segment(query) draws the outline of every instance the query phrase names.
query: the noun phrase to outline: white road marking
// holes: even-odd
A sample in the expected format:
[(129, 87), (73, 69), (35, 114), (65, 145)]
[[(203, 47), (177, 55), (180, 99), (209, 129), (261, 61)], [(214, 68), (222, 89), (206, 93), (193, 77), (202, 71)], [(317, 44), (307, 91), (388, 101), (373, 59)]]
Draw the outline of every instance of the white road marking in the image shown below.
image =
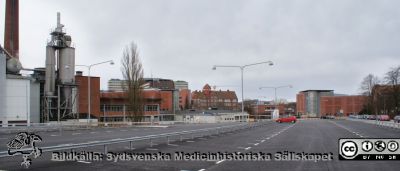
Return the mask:
[[(125, 147), (125, 149), (131, 149), (130, 147)], [(137, 149), (135, 148), (131, 148), (133, 149), (131, 150)]]
[(90, 143), (98, 143), (100, 141), (89, 141), (91, 142), (87, 142)]
[(129, 130), (119, 130), (123, 132), (124, 132)]
[(260, 143), (255, 143), (254, 146), (258, 146), (259, 144)]
[(170, 146), (180, 146), (177, 144), (167, 144)]
[(72, 133), (72, 135), (78, 135), (82, 133), (80, 133)]
[(80, 160), (76, 161), (78, 162), (88, 164), (92, 163), (91, 162)]
[(268, 140), (272, 137), (267, 137), (269, 138), (265, 138)]
[(199, 169), (201, 170), (197, 170), (200, 171), (205, 171), (205, 169)]
[(199, 138), (197, 139), (204, 140), (208, 140), (205, 138)]
[(89, 132), (92, 134), (98, 133), (96, 132)]
[(158, 149), (154, 148), (146, 148), (146, 150), (153, 151), (158, 151)]
[(195, 142), (196, 141), (187, 140), (189, 141), (185, 141), (191, 143)]
[(261, 143), (265, 142), (265, 140), (261, 140)]
[(244, 149), (247, 150), (251, 149), (251, 147), (247, 147), (247, 148)]
[(219, 164), (225, 161), (226, 160), (219, 160), (221, 161), (217, 161), (216, 164)]
[(236, 147), (240, 149), (245, 149), (247, 147)]
[(60, 135), (56, 135), (52, 134), (52, 135), (49, 136), (58, 136)]

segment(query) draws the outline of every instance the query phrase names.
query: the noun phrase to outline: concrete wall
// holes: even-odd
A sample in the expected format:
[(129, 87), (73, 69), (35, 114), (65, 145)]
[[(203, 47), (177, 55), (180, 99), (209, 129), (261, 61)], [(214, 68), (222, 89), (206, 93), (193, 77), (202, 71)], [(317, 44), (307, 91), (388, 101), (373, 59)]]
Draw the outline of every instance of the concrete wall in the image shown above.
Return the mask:
[(5, 93), (7, 101), (6, 102), (6, 114), (2, 117), (3, 122), (16, 121), (27, 121), (27, 119), (29, 123), (30, 118), (28, 117), (30, 113), (30, 80), (22, 79), (6, 79), (6, 93)]
[(6, 101), (5, 90), (6, 68), (6, 59), (5, 55), (4, 55), (0, 53), (0, 121), (2, 121), (5, 116), (6, 112), (5, 111), (5, 103)]
[(39, 123), (40, 121), (40, 83), (38, 82), (32, 82), (31, 80), (30, 85), (30, 122), (33, 123)]

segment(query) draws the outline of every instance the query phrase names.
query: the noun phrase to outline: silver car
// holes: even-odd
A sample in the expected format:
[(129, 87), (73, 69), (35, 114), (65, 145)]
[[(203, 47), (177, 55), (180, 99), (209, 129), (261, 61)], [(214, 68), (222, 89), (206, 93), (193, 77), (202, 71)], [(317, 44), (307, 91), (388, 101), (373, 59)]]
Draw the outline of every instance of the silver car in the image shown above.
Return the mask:
[(400, 115), (398, 115), (394, 117), (393, 121), (396, 123), (400, 123)]

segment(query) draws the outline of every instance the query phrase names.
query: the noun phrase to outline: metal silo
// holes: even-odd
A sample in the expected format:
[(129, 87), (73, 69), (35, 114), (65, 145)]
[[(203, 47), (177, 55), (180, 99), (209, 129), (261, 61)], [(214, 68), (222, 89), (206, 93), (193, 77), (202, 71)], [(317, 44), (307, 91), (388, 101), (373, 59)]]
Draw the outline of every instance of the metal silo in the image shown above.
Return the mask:
[(59, 59), (59, 81), (63, 84), (74, 83), (75, 81), (75, 76), (74, 78), (75, 70), (75, 49), (72, 47), (67, 47), (59, 50)]
[(44, 111), (46, 112), (44, 120), (51, 121), (60, 121), (64, 119), (71, 119), (76, 117), (77, 113), (75, 101), (76, 101), (77, 92), (77, 87), (75, 83), (75, 49), (72, 45), (71, 37), (64, 32), (63, 26), (60, 22), (60, 14), (57, 12), (57, 26), (50, 34), (51, 38), (46, 47), (46, 69), (45, 92), (44, 102), (45, 102)]
[(45, 95), (53, 96), (55, 91), (55, 78), (56, 80), (55, 73), (55, 48), (54, 48), (50, 46), (46, 46), (46, 56), (45, 81)]

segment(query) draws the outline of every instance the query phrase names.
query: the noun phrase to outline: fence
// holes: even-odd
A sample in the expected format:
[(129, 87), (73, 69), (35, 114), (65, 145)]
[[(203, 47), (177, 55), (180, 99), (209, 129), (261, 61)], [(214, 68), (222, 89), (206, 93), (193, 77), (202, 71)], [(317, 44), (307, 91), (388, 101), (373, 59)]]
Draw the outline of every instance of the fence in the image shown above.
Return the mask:
[[(195, 134), (201, 134), (197, 137), (201, 137), (214, 135), (218, 135), (223, 133), (232, 132), (245, 129), (249, 129), (257, 127), (266, 123), (264, 122), (258, 122), (256, 123), (248, 123), (232, 125), (209, 128), (199, 129), (194, 130), (177, 132), (167, 133), (137, 137), (126, 138), (122, 139), (116, 139), (100, 141), (97, 141), (85, 143), (69, 144), (45, 147), (41, 147), (42, 152), (48, 152), (66, 150), (91, 147), (98, 146), (104, 146), (104, 154), (106, 154), (108, 149), (107, 150), (108, 145), (122, 143), (129, 143), (130, 149), (133, 149), (133, 142), (140, 141), (148, 140), (150, 143), (150, 148), (153, 144), (153, 140), (158, 139), (165, 138), (168, 145), (170, 142), (170, 137), (179, 137), (180, 141), (182, 141), (185, 135), (189, 135), (192, 139), (196, 138)], [(0, 151), (0, 157), (9, 157), (8, 151)], [(33, 149), (24, 149), (18, 151), (28, 151)]]
[(393, 121), (386, 121), (372, 120), (360, 119), (352, 118), (348, 118), (348, 120), (357, 121), (371, 124), (375, 124), (375, 125), (388, 127), (393, 128), (400, 129), (400, 123), (396, 123)]

